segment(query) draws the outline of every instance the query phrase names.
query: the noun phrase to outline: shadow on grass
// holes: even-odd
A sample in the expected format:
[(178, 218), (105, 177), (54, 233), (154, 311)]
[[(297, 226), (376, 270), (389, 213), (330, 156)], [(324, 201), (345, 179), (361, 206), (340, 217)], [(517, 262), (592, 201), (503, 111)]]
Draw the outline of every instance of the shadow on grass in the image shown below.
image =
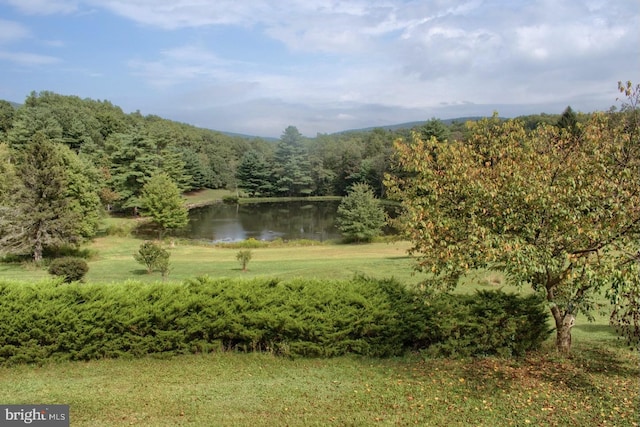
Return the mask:
[(135, 269), (130, 271), (131, 274), (139, 276), (144, 275), (149, 275), (153, 273), (149, 273), (146, 269)]
[(623, 377), (630, 377), (628, 376), (638, 377), (639, 369), (636, 358), (636, 364), (632, 365), (629, 360), (625, 360), (620, 356), (621, 350), (616, 350), (616, 348), (620, 349), (627, 348), (624, 344), (624, 340), (622, 339), (618, 342), (607, 343), (609, 348), (602, 346), (580, 347), (572, 356), (574, 364), (578, 364), (583, 368), (586, 373), (597, 374), (617, 375)]
[(508, 359), (490, 358), (473, 360), (462, 367), (467, 383), (479, 399), (487, 393), (494, 393), (530, 387), (536, 388), (548, 384), (560, 391), (565, 387), (573, 392), (584, 393), (597, 396), (602, 395), (603, 400), (608, 398), (608, 392), (601, 387), (604, 378), (618, 377), (622, 380), (635, 382), (639, 374), (637, 358), (634, 362), (622, 345), (618, 348), (603, 344), (588, 347), (575, 345), (569, 358), (560, 355), (553, 350), (531, 354), (521, 359)]

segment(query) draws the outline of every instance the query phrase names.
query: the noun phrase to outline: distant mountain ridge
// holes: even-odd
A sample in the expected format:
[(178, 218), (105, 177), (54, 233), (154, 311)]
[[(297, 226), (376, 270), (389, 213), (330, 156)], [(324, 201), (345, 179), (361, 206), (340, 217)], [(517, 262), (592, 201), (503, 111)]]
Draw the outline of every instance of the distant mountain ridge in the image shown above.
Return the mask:
[[(411, 129), (425, 124), (430, 120), (425, 120), (421, 121), (415, 121), (396, 124), (389, 125), (375, 126), (357, 129), (353, 129), (336, 132), (333, 134), (340, 134), (354, 132), (368, 132), (377, 129), (382, 129), (392, 131)], [(448, 119), (438, 119), (444, 124), (448, 126), (454, 123), (464, 123), (468, 121), (477, 121), (486, 117), (484, 116), (469, 116), (465, 117), (461, 117)]]
[[(381, 129), (389, 131), (407, 130), (424, 125), (430, 120), (414, 121), (388, 125), (372, 126), (363, 128), (349, 129), (331, 133), (331, 135), (336, 135), (350, 133), (370, 132), (376, 129)], [(235, 137), (252, 140), (253, 139), (261, 139), (268, 142), (277, 142), (281, 139), (275, 137), (271, 137), (252, 135), (241, 133), (211, 129), (209, 129), (231, 137)], [(455, 123), (464, 123), (468, 121), (477, 121), (486, 117), (484, 116), (466, 116), (447, 119), (438, 119), (444, 124), (449, 126)], [(17, 109), (23, 106), (23, 104), (11, 101), (7, 101), (15, 108)]]
[[(330, 133), (330, 135), (337, 135), (349, 133), (353, 133), (370, 132), (376, 129), (381, 129), (391, 131), (395, 131), (415, 128), (425, 124), (430, 120), (426, 120), (422, 121), (415, 121), (388, 125), (374, 126), (363, 128), (342, 130), (337, 132)], [(261, 139), (270, 142), (278, 142), (280, 138), (250, 135), (241, 133), (229, 132), (216, 130), (216, 131), (228, 136), (249, 139)], [(445, 125), (449, 126), (455, 123), (464, 123), (468, 121), (477, 121), (486, 117), (484, 116), (467, 116), (448, 119), (438, 119)]]

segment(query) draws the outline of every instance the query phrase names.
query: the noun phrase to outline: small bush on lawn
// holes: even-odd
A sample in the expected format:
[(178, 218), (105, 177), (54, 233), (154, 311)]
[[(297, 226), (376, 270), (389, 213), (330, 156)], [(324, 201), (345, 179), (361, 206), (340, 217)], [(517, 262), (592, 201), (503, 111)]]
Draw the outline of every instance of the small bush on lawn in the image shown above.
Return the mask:
[(55, 259), (49, 264), (48, 272), (53, 275), (62, 277), (64, 278), (64, 282), (69, 283), (76, 281), (82, 281), (89, 268), (87, 263), (84, 259), (75, 257), (64, 257)]
[(151, 274), (155, 270), (161, 271), (163, 274), (163, 278), (168, 270), (170, 253), (159, 245), (153, 242), (145, 242), (140, 245), (138, 252), (133, 255), (134, 259), (139, 263), (145, 266), (147, 270), (147, 273)]

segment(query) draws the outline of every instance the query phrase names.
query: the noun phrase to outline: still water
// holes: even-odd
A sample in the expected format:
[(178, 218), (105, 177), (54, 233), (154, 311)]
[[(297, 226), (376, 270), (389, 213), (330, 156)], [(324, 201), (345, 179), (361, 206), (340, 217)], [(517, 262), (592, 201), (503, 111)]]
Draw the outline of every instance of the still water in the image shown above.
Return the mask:
[(292, 201), (234, 205), (220, 203), (200, 208), (192, 209), (189, 214), (190, 221), (185, 233), (188, 238), (213, 242), (228, 242), (245, 240), (251, 238), (259, 240), (273, 240), (280, 237), (285, 240), (300, 239), (307, 239), (323, 241), (329, 239), (338, 239), (342, 236), (334, 224), (339, 201), (324, 201), (320, 202), (300, 201)]

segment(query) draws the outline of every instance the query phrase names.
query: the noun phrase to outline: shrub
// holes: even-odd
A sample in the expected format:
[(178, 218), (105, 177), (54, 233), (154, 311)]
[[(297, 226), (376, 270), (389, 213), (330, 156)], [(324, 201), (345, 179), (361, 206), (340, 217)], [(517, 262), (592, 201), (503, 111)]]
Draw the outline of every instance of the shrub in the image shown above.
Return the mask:
[(252, 251), (247, 249), (248, 250), (241, 250), (237, 253), (236, 258), (240, 262), (242, 266), (242, 270), (245, 271), (247, 270), (247, 266), (252, 257)]
[(48, 271), (51, 274), (57, 276), (64, 277), (64, 282), (69, 283), (76, 281), (82, 281), (89, 268), (87, 263), (84, 259), (76, 257), (64, 257), (60, 258), (54, 259), (49, 266)]
[(241, 351), (267, 351), (275, 354), (331, 357), (351, 353), (372, 356), (401, 355), (413, 341), (414, 332), (424, 328), (424, 317), (419, 313), (421, 305), (398, 282), (357, 279), (346, 281), (328, 281), (306, 280), (281, 281), (274, 279), (239, 280), (200, 278), (181, 284), (166, 283), (148, 284), (134, 282), (108, 285), (71, 285), (62, 287), (50, 282), (29, 285), (0, 282), (0, 295), (4, 296), (0, 309), (0, 364), (24, 362), (42, 362), (48, 359), (79, 360), (124, 356), (137, 357), (157, 353), (173, 354), (207, 352), (223, 349)]
[(400, 355), (407, 351), (429, 348), (432, 354), (453, 355), (517, 354), (538, 344), (546, 335), (546, 313), (540, 314), (529, 299), (501, 293), (438, 297), (425, 304), (421, 295), (408, 291), (404, 285), (393, 280), (377, 280), (359, 277), (346, 281), (256, 279), (250, 280), (215, 279), (204, 277), (181, 283), (145, 283), (131, 282), (110, 285), (72, 284), (64, 287), (53, 281), (32, 284), (0, 282), (0, 363), (40, 363), (49, 359), (66, 360), (86, 360), (108, 357), (140, 357), (151, 354), (182, 354), (224, 350), (243, 351), (263, 351), (289, 356), (329, 357), (350, 354), (379, 357)]
[(428, 350), (428, 354), (440, 356), (459, 356), (463, 357), (496, 355), (503, 356), (518, 356), (538, 347), (548, 336), (551, 331), (548, 324), (548, 315), (541, 298), (534, 295), (524, 297), (499, 291), (479, 291), (474, 294), (466, 295), (443, 294), (435, 297), (429, 301), (429, 327), (427, 331), (427, 340), (431, 345)]
[(164, 249), (159, 245), (153, 242), (144, 242), (140, 247), (138, 252), (133, 255), (135, 260), (146, 267), (149, 274), (156, 270), (163, 272), (163, 278), (168, 270), (168, 261), (170, 256), (169, 252)]
[(239, 196), (237, 195), (224, 195), (222, 199), (224, 204), (237, 204), (239, 201)]

